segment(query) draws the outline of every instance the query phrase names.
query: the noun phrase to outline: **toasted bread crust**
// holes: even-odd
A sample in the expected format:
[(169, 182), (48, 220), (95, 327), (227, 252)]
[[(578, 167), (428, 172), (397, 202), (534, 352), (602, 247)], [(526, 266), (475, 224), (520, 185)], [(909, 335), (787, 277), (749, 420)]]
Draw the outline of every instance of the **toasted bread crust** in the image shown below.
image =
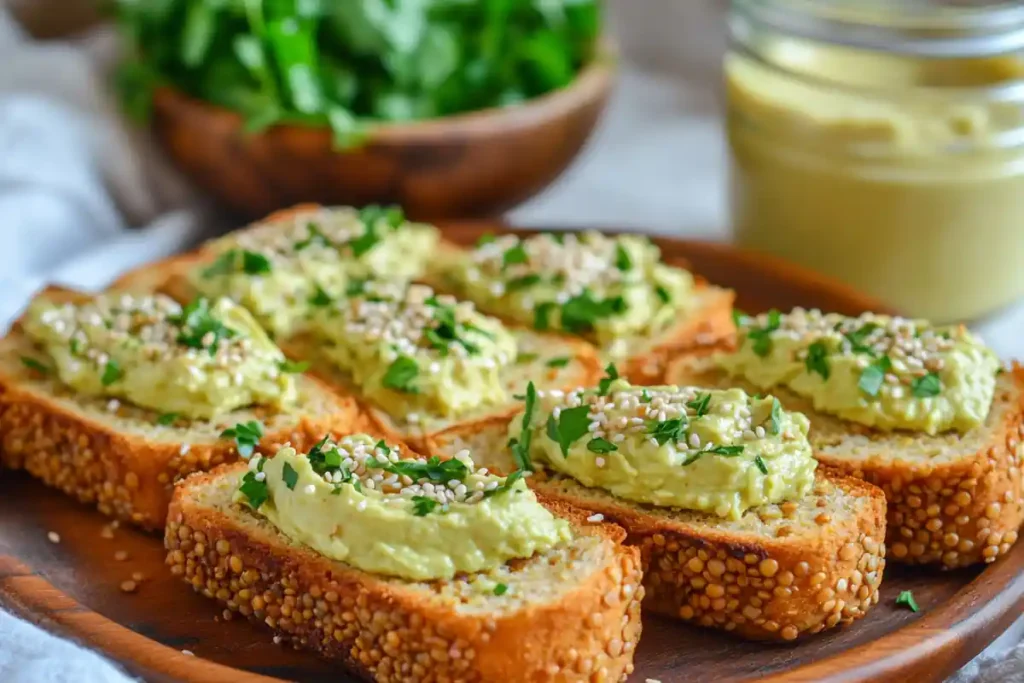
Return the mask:
[[(997, 392), (995, 402), (1004, 402), (1009, 406), (1000, 424), (990, 427), (986, 447), (952, 460), (933, 461), (901, 459), (895, 454), (882, 450), (877, 457), (857, 460), (831, 455), (822, 444), (816, 443), (814, 412), (805, 410), (812, 423), (810, 439), (818, 461), (845, 474), (862, 479), (881, 488), (888, 501), (887, 543), (891, 561), (913, 565), (935, 564), (950, 569), (993, 561), (1007, 553), (1017, 540), (1024, 514), (1024, 370), (1018, 365), (1012, 369), (1013, 392)], [(670, 383), (688, 383), (703, 381), (716, 385), (725, 381), (718, 371), (704, 368), (695, 373), (692, 358), (674, 360), (667, 373)], [(876, 432), (866, 427), (850, 423), (850, 434), (871, 435)]]
[(495, 618), (485, 614), (459, 613), (448, 601), (432, 598), (329, 559), (305, 547), (276, 543), (272, 536), (251, 534), (226, 513), (201, 505), (190, 496), (190, 490), (220, 473), (193, 476), (176, 490), (165, 537), (171, 571), (192, 585), (195, 590), (226, 605), (225, 618), (236, 612), (256, 623), (265, 623), (283, 640), (341, 662), (370, 681), (529, 681), (624, 680), (633, 670), (632, 657), (641, 632), (640, 605), (643, 595), (638, 549), (620, 545), (625, 533), (610, 524), (587, 525), (579, 513), (554, 502), (548, 506), (558, 515), (569, 518), (583, 533), (598, 533), (616, 544), (608, 563), (590, 575), (586, 581), (554, 603), (531, 605)]
[(885, 564), (885, 500), (881, 491), (857, 479), (825, 470), (817, 475), (864, 501), (868, 511), (844, 522), (834, 522), (825, 508), (815, 522), (821, 527), (812, 542), (788, 535), (754, 537), (711, 526), (697, 527), (644, 513), (643, 509), (620, 505), (610, 496), (606, 499), (572, 496), (536, 480), (532, 485), (545, 496), (602, 514), (627, 529), (627, 542), (641, 547), (646, 595), (643, 609), (732, 632), (751, 639), (788, 641), (860, 619), (879, 598), (878, 590)]

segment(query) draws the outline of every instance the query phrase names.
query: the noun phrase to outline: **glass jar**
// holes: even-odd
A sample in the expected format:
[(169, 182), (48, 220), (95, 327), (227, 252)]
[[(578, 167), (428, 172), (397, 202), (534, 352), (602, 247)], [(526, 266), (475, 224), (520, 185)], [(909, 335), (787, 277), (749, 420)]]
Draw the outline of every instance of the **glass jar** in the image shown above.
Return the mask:
[(730, 19), (731, 47), (725, 63), (730, 151), (730, 203), (736, 239), (741, 245), (771, 253), (837, 277), (909, 314), (944, 322), (975, 319), (1024, 295), (1024, 32), (1024, 4), (1016, 2), (833, 0), (733, 0)]

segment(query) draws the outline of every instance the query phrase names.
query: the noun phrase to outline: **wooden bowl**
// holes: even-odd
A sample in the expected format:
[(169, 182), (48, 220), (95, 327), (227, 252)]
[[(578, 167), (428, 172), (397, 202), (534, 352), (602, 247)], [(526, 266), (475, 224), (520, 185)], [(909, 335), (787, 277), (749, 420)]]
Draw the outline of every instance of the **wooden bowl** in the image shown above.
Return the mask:
[(367, 144), (354, 150), (333, 150), (330, 130), (285, 124), (254, 135), (244, 132), (242, 116), (165, 87), (155, 93), (153, 123), (157, 137), (177, 164), (200, 186), (244, 217), (254, 218), (300, 202), (361, 205), (373, 203), (399, 203), (412, 218), (425, 219), (494, 215), (523, 201), (545, 188), (570, 164), (592, 132), (612, 88), (614, 68), (611, 58), (603, 57), (587, 68), (567, 87), (519, 105), (406, 124), (383, 125), (374, 129)]
[[(353, 683), (357, 680), (316, 655), (275, 646), (267, 629), (236, 617), (226, 622), (223, 608), (198, 594), (167, 570), (162, 538), (123, 526), (109, 539), (100, 534), (108, 519), (16, 471), (0, 473), (0, 606), (110, 656), (134, 674), (153, 682), (268, 683), (281, 679), (311, 683)], [(635, 656), (636, 670), (629, 680), (686, 681), (690, 683), (756, 682), (881, 683), (888, 681), (939, 683), (981, 651), (1016, 620), (1024, 606), (1024, 545), (1022, 541), (994, 564), (952, 571), (887, 564), (880, 590), (880, 603), (858, 622), (792, 643), (755, 643), (650, 614), (643, 615), (643, 635)], [(724, 245), (657, 239), (667, 262), (690, 265), (698, 274), (737, 291), (739, 308), (752, 312), (800, 305), (851, 314), (886, 310), (880, 303), (822, 276)], [(480, 222), (443, 227), (446, 237), (465, 245), (487, 231), (501, 231), (501, 224)], [(916, 613), (895, 604), (902, 590), (912, 590), (922, 611)], [(135, 593), (124, 593), (119, 586), (137, 571), (144, 576)], [(60, 534), (59, 545), (47, 540), (49, 530)]]

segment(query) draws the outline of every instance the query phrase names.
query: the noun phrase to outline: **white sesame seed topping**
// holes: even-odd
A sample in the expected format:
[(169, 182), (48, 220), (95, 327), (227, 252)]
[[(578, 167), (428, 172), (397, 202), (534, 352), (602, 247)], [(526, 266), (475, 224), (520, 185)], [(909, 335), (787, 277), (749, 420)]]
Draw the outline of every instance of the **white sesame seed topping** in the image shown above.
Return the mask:
[(54, 544), (59, 544), (61, 540), (60, 535), (54, 531), (50, 531), (47, 533), (47, 537), (50, 542)]
[(588, 517), (587, 516), (587, 521), (593, 523), (602, 522), (604, 519), (604, 515), (600, 513), (596, 513)]

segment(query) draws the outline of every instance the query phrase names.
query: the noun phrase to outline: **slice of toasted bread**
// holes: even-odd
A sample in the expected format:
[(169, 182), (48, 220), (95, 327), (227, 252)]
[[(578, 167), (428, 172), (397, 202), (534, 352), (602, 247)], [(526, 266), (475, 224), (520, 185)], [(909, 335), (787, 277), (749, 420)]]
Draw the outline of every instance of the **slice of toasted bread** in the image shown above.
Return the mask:
[[(964, 434), (954, 432), (931, 436), (919, 433), (879, 431), (816, 411), (809, 400), (782, 389), (771, 390), (788, 409), (803, 412), (812, 420), (809, 438), (819, 461), (842, 472), (863, 479), (882, 488), (888, 501), (888, 544), (891, 560), (911, 564), (939, 564), (947, 569), (992, 561), (1009, 551), (1024, 520), (1022, 465), (1024, 458), (1024, 370), (1018, 367), (998, 377), (993, 405), (985, 425)], [(717, 387), (738, 386), (752, 393), (761, 391), (720, 371), (709, 354), (677, 359), (668, 369), (666, 381), (676, 384), (698, 384)]]
[[(668, 361), (673, 357), (688, 350), (733, 343), (735, 327), (732, 317), (732, 309), (735, 296), (733, 291), (717, 287), (698, 277), (693, 309), (689, 314), (681, 315), (674, 324), (654, 335), (645, 335), (627, 340), (624, 357), (620, 352), (613, 357), (608, 353), (609, 349), (600, 349), (604, 363), (614, 359), (620, 374), (634, 384), (657, 384), (662, 380)], [(472, 296), (443, 275), (450, 263), (465, 256), (465, 250), (449, 242), (442, 241), (435, 255), (434, 266), (420, 279), (438, 291), (473, 300)], [(499, 311), (489, 307), (488, 301), (474, 301), (481, 311), (503, 319), (510, 325), (522, 325), (522, 321), (510, 320)]]
[(718, 517), (712, 514), (632, 503), (562, 476), (531, 479), (531, 485), (540, 495), (597, 513), (623, 526), (628, 532), (627, 542), (641, 547), (646, 593), (644, 609), (691, 621), (702, 626), (720, 628), (751, 639), (789, 640), (859, 619), (879, 600), (878, 591), (885, 563), (885, 500), (882, 491), (857, 479), (819, 470), (813, 490), (800, 501), (766, 505), (746, 512), (738, 521)]
[(165, 536), (170, 569), (200, 592), (257, 623), (265, 623), (281, 638), (343, 664), (372, 681), (517, 681), (622, 680), (633, 670), (633, 653), (641, 632), (640, 611), (642, 592), (639, 550), (622, 545), (625, 534), (618, 526), (587, 522), (585, 515), (559, 503), (545, 503), (552, 512), (571, 521), (574, 531), (573, 541), (530, 559), (514, 561), (490, 573), (494, 580), (508, 586), (504, 595), (482, 594), (465, 580), (418, 582), (370, 574), (328, 558), (292, 540), (246, 506), (232, 503), (232, 496), (246, 467), (237, 465), (190, 477), (177, 487)]
[[(185, 475), (238, 459), (235, 441), (219, 435), (239, 422), (259, 421), (266, 431), (258, 450), (274, 452), (277, 444), (289, 441), (298, 448), (310, 447), (327, 433), (346, 434), (363, 429), (362, 418), (355, 400), (339, 396), (313, 377), (299, 376), (299, 401), (288, 413), (261, 407), (236, 410), (214, 421), (176, 420), (173, 424), (159, 425), (159, 412), (108, 399), (78, 395), (55, 378), (26, 366), (22, 359), (38, 357), (40, 352), (17, 324), (0, 343), (0, 462), (6, 467), (23, 470), (85, 503), (96, 504), (102, 513), (151, 529), (163, 528), (174, 482)], [(52, 288), (42, 295), (70, 301), (86, 295)]]
[[(511, 418), (522, 409), (521, 401), (512, 398), (508, 405), (485, 407), (471, 414), (452, 419), (423, 415), (415, 422), (395, 419), (382, 410), (364, 402), (366, 418), (378, 433), (382, 433), (387, 439), (407, 443), (414, 451), (449, 456), (475, 443), (501, 448), (507, 440), (506, 431)], [(530, 380), (540, 389), (570, 389), (595, 383), (601, 375), (600, 362), (592, 347), (584, 342), (566, 336), (514, 329), (520, 357), (537, 356), (526, 362), (516, 362), (505, 375), (507, 392), (510, 397), (524, 393)], [(282, 343), (281, 347), (290, 358), (311, 362), (311, 373), (342, 394), (359, 397), (359, 391), (348, 374), (340, 370), (319, 351), (319, 344), (310, 335), (299, 335)], [(547, 365), (553, 359), (569, 359), (565, 366), (555, 367)], [(485, 455), (496, 451), (492, 449), (473, 451)], [(478, 464), (489, 467), (488, 457), (484, 457)]]

